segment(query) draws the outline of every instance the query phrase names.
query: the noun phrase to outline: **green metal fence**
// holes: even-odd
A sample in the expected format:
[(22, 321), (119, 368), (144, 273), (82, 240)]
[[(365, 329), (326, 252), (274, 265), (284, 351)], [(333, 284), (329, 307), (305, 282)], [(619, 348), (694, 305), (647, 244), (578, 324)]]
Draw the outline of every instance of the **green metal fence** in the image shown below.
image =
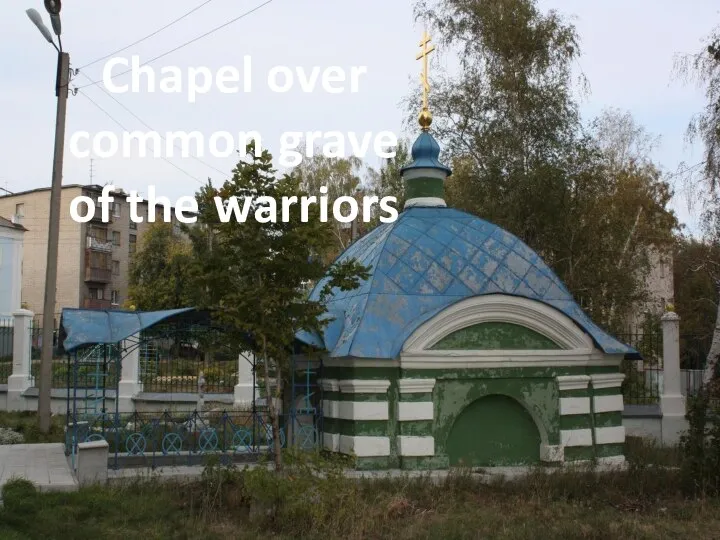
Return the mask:
[(625, 359), (622, 365), (625, 378), (623, 385), (623, 394), (625, 403), (632, 405), (649, 405), (659, 403), (662, 386), (662, 351), (663, 345), (662, 334), (660, 330), (644, 331), (640, 330), (616, 335), (619, 340), (632, 347), (640, 353), (643, 359), (631, 360)]
[[(52, 388), (68, 388), (68, 376), (67, 359), (60, 351), (58, 345), (58, 330), (54, 329), (53, 335)], [(41, 358), (42, 352), (43, 333), (42, 328), (38, 321), (42, 319), (36, 317), (31, 328), (31, 375), (35, 381), (35, 386), (39, 385)]]
[(238, 361), (237, 356), (215, 351), (211, 353), (195, 342), (178, 340), (158, 339), (141, 343), (139, 351), (139, 376), (144, 392), (169, 393), (197, 393), (200, 379), (204, 380), (204, 392), (209, 393), (232, 393), (237, 382)]

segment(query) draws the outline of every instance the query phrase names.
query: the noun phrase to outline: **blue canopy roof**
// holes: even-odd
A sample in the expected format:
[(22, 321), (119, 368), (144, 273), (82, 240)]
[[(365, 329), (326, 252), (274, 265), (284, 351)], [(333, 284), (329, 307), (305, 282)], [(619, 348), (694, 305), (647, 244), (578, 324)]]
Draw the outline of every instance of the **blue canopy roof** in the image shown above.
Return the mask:
[(194, 311), (194, 308), (186, 308), (148, 312), (110, 310), (78, 309), (65, 308), (62, 312), (61, 321), (61, 337), (64, 333), (63, 348), (67, 353), (81, 346), (96, 344), (110, 344), (117, 343), (141, 331), (169, 318), (188, 312)]
[[(331, 357), (346, 357), (392, 359), (398, 357), (404, 343), (416, 328), (446, 307), (468, 297), (497, 293), (519, 296), (542, 302), (564, 313), (589, 334), (600, 349), (607, 353), (634, 354), (633, 349), (621, 343), (593, 323), (577, 304), (562, 282), (537, 254), (516, 237), (499, 227), (469, 214), (450, 208), (413, 207), (404, 211), (395, 222), (382, 225), (350, 246), (338, 260), (354, 258), (371, 269), (369, 278), (353, 291), (334, 290), (328, 305), (328, 317), (337, 318), (327, 326), (322, 337), (301, 331), (297, 337), (305, 343), (328, 350)], [(312, 292), (311, 298), (317, 299), (326, 281), (322, 279)]]

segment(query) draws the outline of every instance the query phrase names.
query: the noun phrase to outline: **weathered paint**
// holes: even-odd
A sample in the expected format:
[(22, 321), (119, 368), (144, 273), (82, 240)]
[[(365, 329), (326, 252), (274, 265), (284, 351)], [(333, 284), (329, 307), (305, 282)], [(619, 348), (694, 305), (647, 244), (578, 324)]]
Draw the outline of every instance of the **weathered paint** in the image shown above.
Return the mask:
[[(536, 430), (547, 444), (559, 444), (559, 413), (557, 388), (553, 379), (522, 378), (504, 379), (478, 379), (470, 380), (465, 378), (453, 380), (439, 379), (436, 386), (435, 397), (436, 411), (434, 427), (434, 434), (436, 442), (436, 454), (447, 454), (447, 441), (451, 430), (465, 409), (474, 402), (489, 396), (497, 395), (512, 399), (527, 411), (528, 416), (532, 419)], [(539, 442), (536, 449), (522, 448), (523, 455), (539, 455)], [(483, 433), (475, 428), (470, 435), (479, 441), (483, 441)], [(507, 425), (507, 421), (495, 415), (493, 422), (497, 422), (500, 426)]]
[(533, 419), (525, 408), (516, 400), (507, 396), (495, 394), (478, 399), (465, 407), (453, 424), (446, 441), (445, 447), (451, 466), (495, 466), (539, 463), (541, 438)]
[[(387, 404), (387, 420), (340, 419), (325, 417), (323, 429), (330, 437), (386, 437), (389, 442), (388, 456), (363, 456), (355, 458), (359, 469), (403, 468), (408, 469), (439, 468), (460, 464), (480, 466), (536, 463), (541, 460), (566, 462), (602, 458), (622, 458), (623, 447), (621, 434), (616, 428), (623, 424), (620, 410), (594, 411), (595, 398), (600, 397), (598, 403), (617, 409), (620, 387), (613, 382), (618, 378), (618, 366), (557, 366), (443, 369), (402, 369), (396, 359), (391, 366), (384, 367), (355, 360), (348, 366), (328, 366), (323, 369), (323, 378), (339, 381), (324, 393), (324, 399), (340, 406), (346, 402)], [(465, 335), (451, 334), (437, 346), (513, 349), (522, 346), (552, 350), (545, 337), (525, 328), (485, 323), (465, 328)], [(434, 456), (401, 456), (403, 440), (406, 453), (412, 453), (407, 442), (417, 441), (418, 452), (427, 452), (428, 445), (421, 447), (421, 441), (432, 441)], [(355, 382), (354, 387), (366, 389), (361, 393), (342, 391), (340, 381), (374, 381), (374, 383)], [(423, 420), (407, 413), (423, 406)], [(606, 444), (596, 444), (597, 433)], [(407, 391), (425, 387), (433, 391)], [(563, 415), (560, 406), (562, 397), (565, 405)], [(428, 407), (423, 404), (432, 403), (432, 416)], [(381, 388), (387, 391), (366, 391)], [(586, 383), (570, 384), (574, 380)]]
[[(610, 427), (621, 424), (621, 412), (560, 415), (560, 397), (578, 397), (592, 399), (595, 394), (615, 395), (619, 388), (559, 390), (556, 377), (571, 375), (587, 375), (613, 373), (611, 367), (561, 367), (443, 370), (402, 370), (398, 368), (335, 367), (326, 369), (323, 376), (340, 379), (359, 379), (372, 375), (375, 380), (383, 379), (391, 382), (385, 394), (344, 394), (340, 392), (326, 392), (324, 397), (338, 400), (388, 402), (388, 421), (356, 421), (325, 418), (324, 429), (325, 433), (338, 433), (346, 435), (387, 436), (390, 441), (390, 456), (373, 458), (373, 468), (419, 468), (451, 461), (450, 450), (454, 453), (453, 459), (460, 459), (459, 453), (474, 440), (481, 445), (486, 438), (477, 426), (468, 431), (468, 436), (451, 435), (458, 420), (474, 402), (492, 396), (503, 396), (516, 402), (533, 422), (532, 429), (525, 433), (526, 439), (511, 431), (507, 436), (521, 442), (515, 451), (503, 459), (506, 464), (511, 461), (536, 462), (539, 458), (541, 444), (560, 445), (560, 430), (589, 430), (592, 434), (595, 427)], [(416, 458), (411, 463), (408, 456), (399, 456), (397, 436), (434, 436), (435, 455), (432, 461)], [(567, 447), (563, 457), (565, 461), (592, 459), (598, 456), (609, 457), (622, 455), (622, 445), (609, 444), (596, 454), (592, 447)], [(399, 403), (428, 402), (434, 403), (433, 420), (412, 420), (400, 421), (397, 416)], [(398, 393), (398, 378), (436, 378), (435, 388), (432, 393)], [(487, 444), (485, 448), (479, 447), (469, 459), (473, 464), (499, 460), (492, 452), (493, 445), (503, 444), (501, 438), (499, 442)], [(495, 410), (488, 421), (499, 429), (513, 423)], [(357, 466), (369, 465), (367, 459)], [(473, 417), (473, 409), (469, 409), (469, 417)], [(453, 443), (458, 450), (452, 450)]]
[(419, 177), (411, 180), (405, 180), (405, 187), (406, 199), (426, 197), (444, 198), (443, 178), (437, 178)]
[(554, 342), (538, 332), (516, 324), (497, 322), (486, 322), (461, 329), (450, 334), (430, 348), (434, 350), (556, 350), (561, 348)]
[[(311, 345), (325, 348), (332, 359), (384, 359), (389, 361), (398, 357), (405, 342), (418, 328), (447, 308), (472, 297), (488, 295), (513, 295), (550, 306), (573, 321), (589, 335), (599, 350), (609, 354), (626, 354), (633, 351), (604, 332), (588, 318), (559, 279), (537, 254), (510, 233), (476, 217), (450, 208), (429, 208), (415, 207), (401, 213), (395, 222), (382, 225), (352, 244), (341, 256), (340, 261), (355, 259), (372, 268), (367, 280), (362, 280), (357, 289), (345, 291), (334, 289), (326, 303), (328, 309), (341, 323), (328, 325), (323, 335), (299, 333), (297, 338)], [(319, 281), (310, 298), (317, 301), (329, 279)]]

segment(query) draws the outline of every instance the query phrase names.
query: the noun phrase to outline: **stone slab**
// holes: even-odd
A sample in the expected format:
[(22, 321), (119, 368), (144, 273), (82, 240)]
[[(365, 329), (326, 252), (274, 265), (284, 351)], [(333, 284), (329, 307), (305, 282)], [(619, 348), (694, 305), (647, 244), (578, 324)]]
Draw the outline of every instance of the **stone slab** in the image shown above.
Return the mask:
[(78, 486), (64, 452), (64, 445), (59, 443), (0, 445), (0, 488), (8, 481), (14, 478), (26, 479), (36, 484), (41, 491), (76, 491)]

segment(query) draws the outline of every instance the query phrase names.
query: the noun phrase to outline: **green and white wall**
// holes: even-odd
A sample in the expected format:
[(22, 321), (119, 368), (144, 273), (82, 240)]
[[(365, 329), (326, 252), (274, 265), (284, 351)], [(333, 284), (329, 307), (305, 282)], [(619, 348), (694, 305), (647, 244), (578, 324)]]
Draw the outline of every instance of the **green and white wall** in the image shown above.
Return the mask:
[(622, 425), (621, 356), (607, 355), (595, 348), (590, 338), (565, 315), (537, 301), (501, 295), (488, 295), (465, 300), (449, 307), (421, 326), (407, 340), (399, 359), (326, 359), (323, 374), (323, 445), (327, 450), (355, 455), (359, 469), (394, 468), (412, 469), (570, 462), (592, 459), (613, 463), (623, 463), (624, 429)]

